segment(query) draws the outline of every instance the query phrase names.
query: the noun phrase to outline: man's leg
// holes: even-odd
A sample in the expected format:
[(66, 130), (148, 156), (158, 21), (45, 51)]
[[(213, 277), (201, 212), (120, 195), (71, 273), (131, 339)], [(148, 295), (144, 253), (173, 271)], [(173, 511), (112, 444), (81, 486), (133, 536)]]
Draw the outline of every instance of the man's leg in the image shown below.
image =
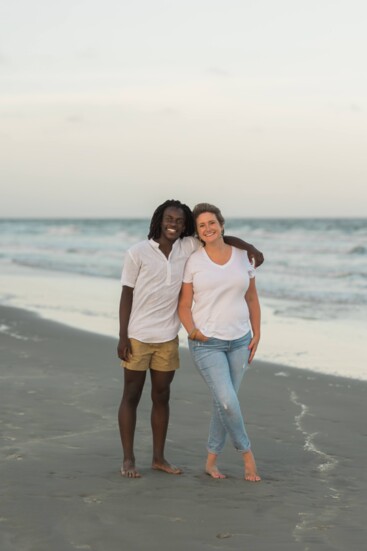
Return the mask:
[(136, 413), (143, 389), (146, 376), (146, 371), (134, 371), (124, 368), (124, 390), (123, 395), (119, 409), (118, 416), (120, 434), (124, 457), (123, 458), (123, 464), (121, 468), (121, 475), (131, 478), (138, 478), (142, 475), (136, 470), (135, 463), (135, 459), (133, 447), (136, 422)]
[(152, 468), (166, 472), (170, 474), (181, 474), (182, 471), (165, 460), (164, 455), (164, 451), (169, 419), (169, 409), (170, 385), (174, 377), (175, 371), (162, 372), (150, 369), (151, 373), (152, 390), (151, 392), (152, 402), (151, 423), (153, 435), (153, 453)]

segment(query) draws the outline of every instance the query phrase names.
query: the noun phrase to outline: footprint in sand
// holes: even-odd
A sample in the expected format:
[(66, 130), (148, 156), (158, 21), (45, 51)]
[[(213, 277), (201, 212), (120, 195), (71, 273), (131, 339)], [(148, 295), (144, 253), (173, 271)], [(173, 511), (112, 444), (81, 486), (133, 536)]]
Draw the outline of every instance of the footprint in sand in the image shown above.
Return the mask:
[(83, 497), (83, 501), (88, 504), (99, 504), (103, 502), (100, 500), (95, 496), (85, 496), (87, 497)]
[(215, 536), (219, 539), (224, 539), (229, 538), (233, 535), (232, 534), (225, 532), (223, 533), (219, 533)]
[(12, 454), (6, 457), (7, 460), (15, 460), (19, 461), (23, 460), (23, 457), (21, 455), (17, 454)]

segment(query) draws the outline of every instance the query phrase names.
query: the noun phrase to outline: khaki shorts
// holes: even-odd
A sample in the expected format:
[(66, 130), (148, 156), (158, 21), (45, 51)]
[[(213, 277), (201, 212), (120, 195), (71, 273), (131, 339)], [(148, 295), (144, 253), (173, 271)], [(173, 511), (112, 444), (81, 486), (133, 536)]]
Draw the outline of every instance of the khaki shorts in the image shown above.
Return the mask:
[(174, 340), (161, 343), (144, 343), (135, 339), (130, 339), (132, 354), (129, 362), (122, 361), (121, 366), (127, 369), (135, 371), (145, 371), (149, 369), (164, 372), (174, 371), (179, 368), (179, 360), (178, 347), (179, 341), (178, 336)]

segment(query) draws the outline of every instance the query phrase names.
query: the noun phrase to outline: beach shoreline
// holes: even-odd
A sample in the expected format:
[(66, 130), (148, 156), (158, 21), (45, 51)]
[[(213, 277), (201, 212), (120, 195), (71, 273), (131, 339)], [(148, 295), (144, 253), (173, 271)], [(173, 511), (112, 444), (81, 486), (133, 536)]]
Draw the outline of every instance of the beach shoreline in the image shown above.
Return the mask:
[[(366, 363), (360, 360), (366, 356), (367, 328), (367, 292), (366, 219), (267, 219), (227, 218), (226, 233), (253, 243), (265, 255), (265, 263), (256, 271), (256, 283), (260, 299), (262, 319), (262, 339), (257, 352), (257, 360), (367, 381)], [(0, 304), (26, 309), (38, 313), (43, 317), (81, 329), (113, 337), (118, 334), (118, 307), (121, 291), (120, 277), (125, 255), (130, 246), (146, 238), (150, 220), (84, 220), (76, 218), (72, 220), (0, 220)], [(181, 331), (181, 344), (185, 347), (186, 339), (185, 332)]]
[(140, 480), (126, 480), (119, 476), (121, 453), (117, 424), (117, 412), (122, 390), (122, 374), (116, 354), (116, 339), (73, 329), (17, 308), (0, 306), (1, 346), (2, 464), (1, 551), (65, 551), (70, 549), (115, 550), (167, 549), (199, 551), (209, 549), (252, 549), (288, 551), (362, 549), (367, 535), (364, 516), (367, 484), (365, 470), (367, 456), (365, 423), (367, 382), (257, 361), (246, 375), (239, 395), (262, 481), (259, 485), (244, 482), (240, 458), (228, 442), (219, 464), (229, 479), (215, 482), (203, 473), (206, 439), (211, 407), (207, 389), (192, 365), (187, 349), (181, 348), (181, 366), (172, 385), (171, 418), (166, 449), (168, 459), (183, 468), (184, 475), (174, 477), (150, 470), (151, 453), (149, 378), (139, 408), (136, 436), (137, 463), (143, 475)]

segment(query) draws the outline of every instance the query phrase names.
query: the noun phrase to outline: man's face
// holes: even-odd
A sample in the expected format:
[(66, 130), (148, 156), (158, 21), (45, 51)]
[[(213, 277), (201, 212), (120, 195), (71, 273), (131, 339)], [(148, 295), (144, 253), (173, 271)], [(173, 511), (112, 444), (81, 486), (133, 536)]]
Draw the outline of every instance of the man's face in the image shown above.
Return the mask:
[(185, 229), (185, 215), (184, 211), (180, 208), (172, 207), (167, 207), (164, 211), (162, 220), (161, 229), (161, 236), (163, 236), (167, 239), (171, 241), (176, 241), (180, 236)]

